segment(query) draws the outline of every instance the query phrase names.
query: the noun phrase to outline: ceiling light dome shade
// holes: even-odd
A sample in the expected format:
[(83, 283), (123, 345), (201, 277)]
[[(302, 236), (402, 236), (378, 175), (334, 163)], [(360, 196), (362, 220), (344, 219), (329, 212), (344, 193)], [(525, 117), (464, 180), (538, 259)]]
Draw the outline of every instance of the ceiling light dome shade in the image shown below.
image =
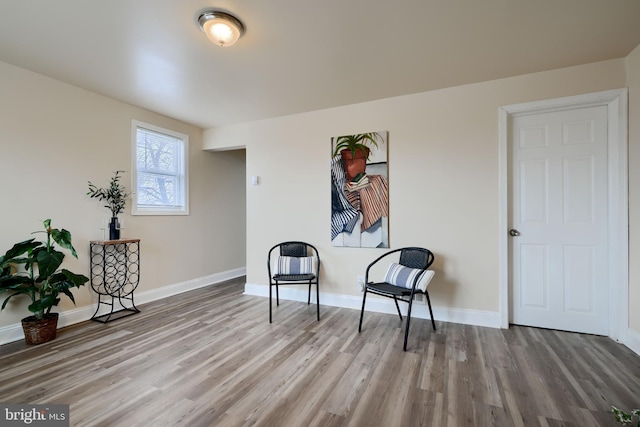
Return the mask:
[(223, 47), (231, 46), (244, 34), (245, 28), (241, 21), (233, 15), (217, 10), (206, 10), (198, 17), (198, 24), (202, 30), (213, 43)]

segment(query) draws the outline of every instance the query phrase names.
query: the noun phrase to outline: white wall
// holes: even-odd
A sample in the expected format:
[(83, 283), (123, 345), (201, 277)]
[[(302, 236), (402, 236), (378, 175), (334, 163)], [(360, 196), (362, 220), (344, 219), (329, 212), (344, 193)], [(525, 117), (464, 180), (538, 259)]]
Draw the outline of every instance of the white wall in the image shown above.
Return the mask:
[(322, 258), (322, 290), (327, 293), (356, 295), (356, 277), (382, 249), (333, 248), (330, 241), (330, 178), (329, 174), (330, 138), (337, 135), (382, 130), (389, 130), (390, 242), (392, 249), (408, 245), (424, 246), (434, 251), (436, 276), (429, 289), (435, 306), (495, 313), (499, 310), (498, 255), (498, 107), (506, 105), (626, 87), (625, 62), (621, 59), (376, 101), (262, 121), (206, 130), (204, 134), (204, 149), (222, 149), (240, 146), (247, 147), (247, 175), (261, 175), (262, 185), (247, 187), (247, 283), (267, 285), (265, 258), (270, 246), (279, 241), (292, 239), (307, 240), (318, 247)]
[(626, 58), (628, 88), (629, 92), (629, 200), (630, 234), (630, 259), (629, 274), (630, 284), (629, 295), (630, 299), (629, 316), (630, 329), (635, 332), (638, 341), (637, 345), (640, 351), (640, 265), (637, 261), (640, 257), (640, 170), (638, 166), (640, 162), (640, 45)]
[[(64, 266), (74, 272), (89, 275), (88, 245), (90, 240), (104, 239), (102, 224), (110, 215), (100, 202), (86, 196), (88, 180), (105, 187), (116, 169), (130, 170), (131, 134), (131, 120), (135, 119), (187, 134), (190, 139), (190, 216), (130, 216), (128, 207), (123, 217), (125, 228), (121, 236), (141, 239), (141, 279), (138, 293), (245, 267), (245, 165), (244, 152), (207, 153), (202, 151), (202, 129), (0, 62), (0, 195), (0, 253), (4, 253), (13, 243), (30, 238), (30, 232), (42, 229), (42, 220), (52, 218), (52, 226), (69, 229), (80, 260), (67, 256)], [(14, 299), (10, 306), (0, 314), (0, 327), (17, 323), (29, 314), (26, 305)], [(95, 302), (95, 296), (87, 286), (74, 291), (78, 307), (86, 307)], [(65, 298), (58, 311), (71, 310), (74, 305)], [(126, 174), (124, 184), (131, 189), (130, 175)]]

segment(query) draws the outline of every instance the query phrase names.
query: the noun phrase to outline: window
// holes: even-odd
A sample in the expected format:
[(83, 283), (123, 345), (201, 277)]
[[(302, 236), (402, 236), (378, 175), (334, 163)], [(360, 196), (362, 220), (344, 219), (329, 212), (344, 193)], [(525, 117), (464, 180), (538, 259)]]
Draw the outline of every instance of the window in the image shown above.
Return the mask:
[(132, 175), (134, 192), (132, 215), (188, 215), (188, 178), (187, 169), (188, 147), (188, 136), (134, 120), (132, 120)]

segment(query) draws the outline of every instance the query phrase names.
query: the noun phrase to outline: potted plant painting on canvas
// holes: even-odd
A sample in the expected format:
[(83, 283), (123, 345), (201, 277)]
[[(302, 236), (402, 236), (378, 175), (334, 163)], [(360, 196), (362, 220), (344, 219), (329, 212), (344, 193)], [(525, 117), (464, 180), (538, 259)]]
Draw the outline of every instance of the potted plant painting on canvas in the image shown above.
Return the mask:
[(388, 248), (388, 217), (389, 207), (387, 155), (388, 139), (388, 131), (380, 131), (338, 136), (332, 138), (331, 181), (332, 206), (331, 229), (332, 246), (353, 247), (373, 247)]

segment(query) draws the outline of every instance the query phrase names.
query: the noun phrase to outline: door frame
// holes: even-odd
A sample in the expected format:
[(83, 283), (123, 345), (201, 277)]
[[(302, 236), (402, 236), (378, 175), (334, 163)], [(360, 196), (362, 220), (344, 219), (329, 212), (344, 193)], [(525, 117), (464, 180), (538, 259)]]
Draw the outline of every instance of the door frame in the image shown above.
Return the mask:
[(510, 246), (508, 232), (510, 228), (509, 207), (511, 202), (509, 192), (510, 185), (509, 178), (509, 125), (512, 117), (527, 114), (552, 112), (578, 108), (597, 106), (607, 106), (608, 116), (608, 252), (609, 304), (609, 338), (626, 343), (627, 338), (629, 310), (628, 296), (629, 292), (628, 259), (629, 238), (628, 233), (628, 142), (627, 125), (628, 115), (627, 88), (619, 89), (567, 97), (503, 106), (499, 108), (499, 219), (498, 224), (499, 256), (500, 322), (501, 328), (508, 329), (511, 316), (511, 299), (509, 281), (510, 273), (509, 268)]

